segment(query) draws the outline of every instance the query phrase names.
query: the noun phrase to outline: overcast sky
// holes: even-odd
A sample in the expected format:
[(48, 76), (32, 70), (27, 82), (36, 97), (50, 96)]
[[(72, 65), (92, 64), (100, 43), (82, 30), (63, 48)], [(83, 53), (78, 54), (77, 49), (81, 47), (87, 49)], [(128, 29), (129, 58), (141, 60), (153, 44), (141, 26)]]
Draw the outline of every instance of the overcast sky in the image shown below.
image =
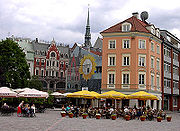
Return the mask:
[(147, 21), (153, 24), (161, 29), (165, 29), (169, 31), (173, 34), (180, 38), (180, 0), (167, 0), (169, 1), (161, 0), (0, 0), (0, 39), (3, 39), (9, 35), (13, 35), (19, 37), (27, 37), (33, 39), (38, 38), (42, 40), (51, 41), (54, 37), (56, 42), (68, 44), (73, 44), (76, 42), (81, 44), (84, 42), (84, 38), (87, 15), (88, 4), (90, 4), (90, 20), (91, 32), (92, 43), (93, 45), (98, 36), (102, 37), (99, 33), (107, 28), (124, 20), (132, 16), (132, 12), (139, 12), (139, 15), (142, 11), (146, 11), (149, 13), (149, 17)]

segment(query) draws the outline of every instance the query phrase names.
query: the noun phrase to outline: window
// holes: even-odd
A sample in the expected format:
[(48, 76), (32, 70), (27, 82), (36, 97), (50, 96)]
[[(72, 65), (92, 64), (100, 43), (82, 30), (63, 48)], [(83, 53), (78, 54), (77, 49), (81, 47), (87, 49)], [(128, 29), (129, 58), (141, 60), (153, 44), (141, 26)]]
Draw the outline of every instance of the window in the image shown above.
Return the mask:
[(36, 59), (36, 65), (40, 65), (40, 60), (38, 59)]
[(139, 66), (145, 66), (145, 64), (146, 60), (145, 62), (146, 56), (144, 55), (139, 55)]
[(63, 76), (63, 72), (61, 72), (61, 79)]
[(55, 61), (53, 61), (52, 64), (52, 66), (55, 66)]
[(41, 59), (41, 65), (44, 66), (45, 62), (45, 60), (43, 59)]
[(46, 71), (46, 76), (48, 76), (48, 71)]
[(52, 76), (54, 76), (54, 71), (52, 71)]
[(129, 74), (125, 74), (124, 72), (123, 77), (122, 85), (123, 84), (129, 84)]
[(122, 31), (125, 32), (132, 30), (131, 29), (131, 24), (126, 22), (122, 24)]
[(41, 76), (44, 76), (44, 70), (41, 70)]
[(58, 68), (59, 66), (59, 62), (57, 60), (56, 64)]
[(155, 43), (151, 42), (151, 51), (154, 51), (154, 44)]
[(123, 40), (123, 44), (122, 44), (124, 49), (126, 49), (130, 48), (130, 40)]
[(115, 65), (115, 57), (109, 57), (110, 61), (109, 59), (110, 63), (109, 65), (111, 66)]
[(143, 84), (144, 86), (145, 82), (145, 74), (139, 74), (139, 84)]
[(144, 40), (139, 40), (139, 49), (146, 49), (146, 41)]
[(58, 72), (56, 72), (56, 77), (58, 77)]
[(154, 59), (155, 58), (151, 57), (151, 68), (154, 68)]
[(109, 84), (114, 84), (114, 76), (116, 75), (112, 74), (109, 74)]
[(47, 66), (49, 66), (49, 61), (47, 59)]
[(55, 57), (55, 52), (52, 52), (51, 55), (51, 57)]
[(158, 44), (157, 47), (157, 54), (160, 54), (160, 48)]
[(151, 75), (151, 89), (155, 88), (154, 87), (154, 75)]
[(161, 88), (160, 87), (160, 79), (158, 75), (157, 78), (157, 84), (156, 82), (157, 86), (157, 89)]
[(39, 75), (39, 70), (36, 69), (36, 75)]
[(178, 54), (173, 52), (173, 59), (177, 61), (178, 61)]
[(177, 107), (178, 101), (177, 97), (173, 97), (173, 107)]
[(157, 70), (160, 70), (160, 63), (158, 58), (157, 61)]
[(114, 40), (109, 40), (109, 49), (115, 49), (116, 47), (116, 41)]
[(115, 66), (116, 64), (116, 55), (114, 54), (109, 54), (108, 57), (108, 66)]
[(123, 59), (122, 64), (124, 66), (129, 66), (130, 64), (130, 55), (128, 54), (123, 54), (122, 57), (123, 57), (122, 61)]
[(63, 68), (64, 61), (63, 63), (62, 61), (60, 67)]

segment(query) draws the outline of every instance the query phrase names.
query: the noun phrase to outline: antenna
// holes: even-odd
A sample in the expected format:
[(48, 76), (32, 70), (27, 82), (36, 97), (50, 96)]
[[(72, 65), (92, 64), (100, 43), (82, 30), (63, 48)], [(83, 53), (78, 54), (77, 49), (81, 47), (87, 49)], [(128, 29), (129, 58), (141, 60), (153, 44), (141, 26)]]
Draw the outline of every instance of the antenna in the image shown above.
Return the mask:
[(141, 14), (141, 16), (140, 16), (143, 22), (145, 22), (146, 19), (147, 21), (148, 17), (148, 12), (147, 11), (143, 11)]

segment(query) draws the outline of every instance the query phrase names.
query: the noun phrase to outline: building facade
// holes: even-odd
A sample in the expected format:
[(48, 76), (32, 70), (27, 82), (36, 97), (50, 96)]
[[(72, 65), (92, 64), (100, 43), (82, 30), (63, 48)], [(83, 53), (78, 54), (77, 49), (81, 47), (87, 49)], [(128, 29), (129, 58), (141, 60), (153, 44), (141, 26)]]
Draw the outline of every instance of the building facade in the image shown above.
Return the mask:
[[(160, 53), (161, 45), (160, 32), (158, 28), (151, 24), (149, 24), (145, 21), (138, 19), (138, 14), (134, 14), (133, 16), (105, 30), (100, 33), (103, 37), (102, 56), (102, 84), (101, 88), (103, 93), (110, 90), (116, 90), (126, 94), (130, 94), (142, 90), (146, 91), (159, 97), (160, 99), (161, 93), (161, 51)], [(135, 105), (140, 107), (140, 101), (136, 100), (122, 100), (120, 106), (125, 104), (132, 107)], [(150, 107), (161, 109), (161, 104), (160, 100), (148, 100), (147, 103)]]
[(172, 110), (170, 111), (179, 110), (180, 108), (180, 102), (179, 77), (179, 55), (180, 51), (178, 48), (179, 43), (180, 45), (180, 40), (169, 32), (165, 30), (160, 30), (163, 41), (162, 44), (162, 48), (161, 52), (162, 56), (162, 78), (162, 99), (163, 105), (162, 103), (162, 108), (166, 110)]
[(69, 46), (58, 45), (58, 47), (56, 44), (54, 40), (50, 43), (52, 44), (38, 42), (37, 38), (36, 41), (34, 41), (32, 42), (35, 54), (34, 59), (34, 75), (36, 76), (42, 81), (43, 85), (43, 89), (45, 90), (60, 91), (65, 92), (66, 86), (67, 71), (69, 62)]

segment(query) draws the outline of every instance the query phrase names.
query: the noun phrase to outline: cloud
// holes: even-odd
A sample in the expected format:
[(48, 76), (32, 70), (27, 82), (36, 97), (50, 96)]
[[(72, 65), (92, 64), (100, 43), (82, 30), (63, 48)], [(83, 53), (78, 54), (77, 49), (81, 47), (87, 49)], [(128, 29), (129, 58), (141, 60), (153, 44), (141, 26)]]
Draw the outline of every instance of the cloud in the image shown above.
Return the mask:
[(90, 13), (91, 39), (93, 44), (98, 36), (100, 36), (100, 32), (111, 26), (120, 22), (132, 16), (132, 12), (141, 12), (145, 10), (149, 12), (149, 17), (148, 21), (152, 23), (157, 27), (168, 30), (173, 33), (176, 33), (180, 39), (180, 15), (176, 12), (180, 12), (180, 1), (176, 0), (167, 1), (157, 0), (146, 1), (142, 0), (125, 0), (127, 1), (121, 0), (62, 0), (1, 0), (0, 3), (1, 6), (0, 11), (0, 39), (3, 39), (8, 36), (8, 32), (16, 36), (23, 37), (29, 37), (32, 39), (39, 38), (47, 41), (51, 41), (53, 36), (57, 42), (68, 44), (72, 44), (76, 42), (81, 44), (84, 42), (84, 38), (87, 16), (87, 12), (88, 4), (90, 4)]

